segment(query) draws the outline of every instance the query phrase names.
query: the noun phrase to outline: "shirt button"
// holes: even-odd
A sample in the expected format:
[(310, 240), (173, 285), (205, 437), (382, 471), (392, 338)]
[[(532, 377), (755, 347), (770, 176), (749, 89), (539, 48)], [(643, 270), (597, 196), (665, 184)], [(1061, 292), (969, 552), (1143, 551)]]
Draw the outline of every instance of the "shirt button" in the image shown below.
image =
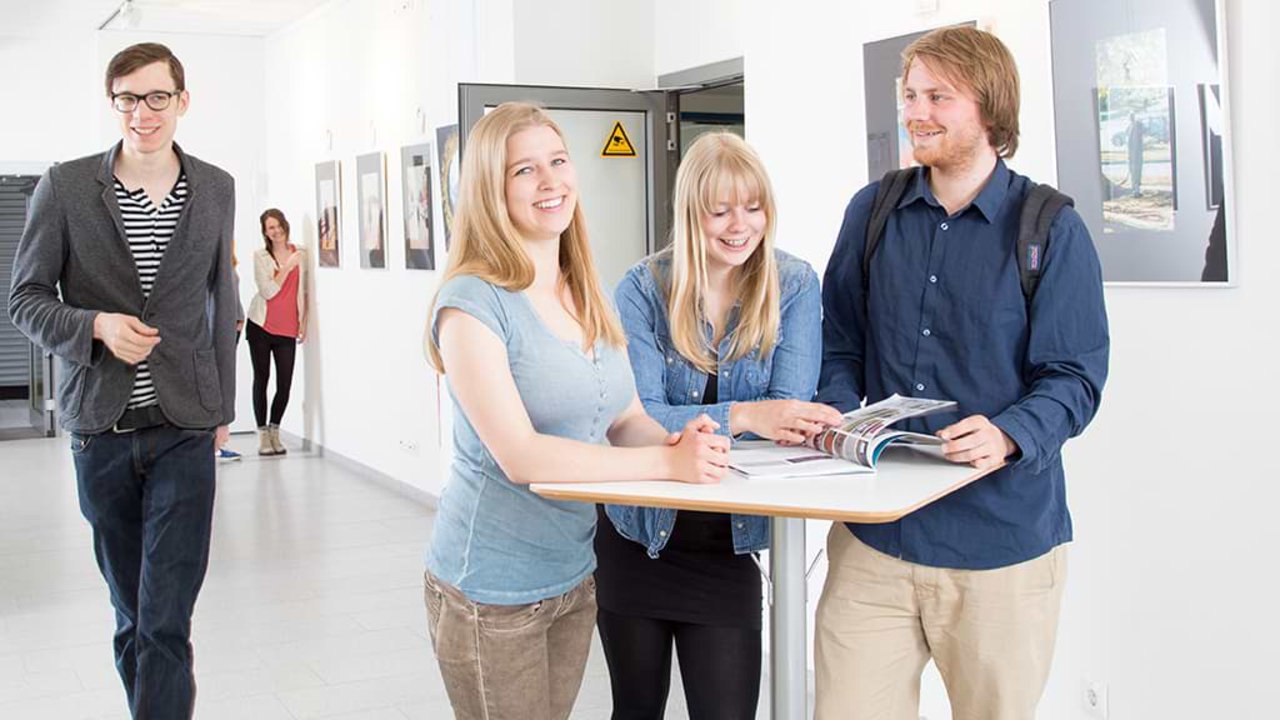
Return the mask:
[(935, 275), (930, 275), (929, 277), (929, 281), (932, 285), (937, 283), (937, 276)]
[(729, 377), (729, 370), (728, 372), (727, 370), (722, 373), (725, 378)]
[(691, 391), (691, 396), (694, 397), (698, 397), (699, 394), (698, 391), (694, 390), (695, 391)]
[(668, 532), (664, 530), (660, 530), (662, 531), (659, 531), (659, 536), (662, 537), (666, 537)]
[(925, 385), (922, 383), (917, 383), (915, 387), (916, 391), (922, 391), (925, 389)]
[(672, 364), (673, 362), (673, 358), (669, 356), (665, 359), (668, 364)]
[(944, 222), (940, 225), (941, 230), (945, 231), (949, 229), (949, 227), (948, 223)]
[(928, 337), (932, 334), (931, 333), (930, 329), (926, 328), (922, 331), (922, 336)]
[(738, 529), (742, 529), (744, 527), (744, 523), (740, 522), (739, 522), (735, 524)]

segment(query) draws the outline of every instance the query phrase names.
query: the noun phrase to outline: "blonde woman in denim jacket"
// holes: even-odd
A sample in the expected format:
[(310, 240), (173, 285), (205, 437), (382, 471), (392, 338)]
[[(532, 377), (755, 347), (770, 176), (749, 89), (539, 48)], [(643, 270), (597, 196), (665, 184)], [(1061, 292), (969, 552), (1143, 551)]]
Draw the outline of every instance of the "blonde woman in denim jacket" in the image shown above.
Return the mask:
[[(735, 135), (713, 132), (692, 144), (677, 174), (673, 246), (633, 266), (615, 292), (639, 396), (647, 412), (669, 430), (677, 430), (699, 415), (710, 415), (725, 436), (748, 435), (791, 443), (840, 420), (837, 411), (813, 402), (821, 362), (820, 291), (816, 274), (806, 262), (773, 248), (774, 206), (769, 180), (755, 152)], [(761, 654), (761, 580), (751, 554), (769, 546), (766, 518), (612, 505), (602, 508), (595, 546), (598, 559), (598, 626), (611, 675), (614, 720), (662, 718), (668, 694), (672, 648), (677, 652), (691, 719), (755, 717)]]

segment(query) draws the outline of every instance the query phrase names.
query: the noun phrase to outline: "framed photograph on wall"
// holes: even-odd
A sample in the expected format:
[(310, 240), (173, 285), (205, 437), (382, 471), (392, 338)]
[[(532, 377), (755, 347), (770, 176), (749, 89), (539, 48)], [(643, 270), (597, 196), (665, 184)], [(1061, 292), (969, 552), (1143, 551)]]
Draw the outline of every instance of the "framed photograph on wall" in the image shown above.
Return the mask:
[(439, 189), (441, 201), (441, 216), (444, 235), (445, 251), (447, 252), (450, 246), (454, 212), (457, 202), (459, 166), (460, 161), (459, 152), (458, 126), (454, 124), (437, 128), (436, 133), (437, 140)]
[(1054, 104), (1059, 189), (1071, 196), (1097, 247), (1105, 281), (1112, 284), (1149, 284), (1200, 287), (1230, 285), (1235, 275), (1230, 160), (1225, 76), (1226, 42), (1221, 0), (1171, 0), (1159, 3), (1115, 3), (1110, 0), (1051, 0), (1050, 7)]
[(405, 247), (405, 265), (407, 269), (433, 270), (435, 266), (432, 233), (431, 192), (432, 178), (431, 144), (407, 145), (401, 149), (401, 169)]
[(340, 267), (340, 242), (339, 238), (340, 224), (341, 178), (339, 162), (335, 160), (315, 164), (315, 176), (318, 259), (319, 267)]
[(385, 156), (380, 151), (356, 157), (359, 234), (359, 252), (361, 268), (386, 269), (385, 194)]

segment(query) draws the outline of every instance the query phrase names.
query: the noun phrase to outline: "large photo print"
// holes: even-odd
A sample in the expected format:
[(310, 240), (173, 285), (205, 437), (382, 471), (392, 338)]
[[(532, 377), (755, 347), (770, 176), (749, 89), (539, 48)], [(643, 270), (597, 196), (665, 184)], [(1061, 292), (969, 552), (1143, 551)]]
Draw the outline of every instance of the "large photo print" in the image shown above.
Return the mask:
[(1159, 3), (1116, 3), (1109, 0), (1054, 0), (1050, 5), (1054, 105), (1059, 189), (1075, 199), (1075, 208), (1091, 232), (1107, 283), (1174, 285), (1200, 287), (1231, 282), (1235, 276), (1229, 138), (1224, 63), (1227, 56), (1219, 3), (1214, 0), (1171, 0)]

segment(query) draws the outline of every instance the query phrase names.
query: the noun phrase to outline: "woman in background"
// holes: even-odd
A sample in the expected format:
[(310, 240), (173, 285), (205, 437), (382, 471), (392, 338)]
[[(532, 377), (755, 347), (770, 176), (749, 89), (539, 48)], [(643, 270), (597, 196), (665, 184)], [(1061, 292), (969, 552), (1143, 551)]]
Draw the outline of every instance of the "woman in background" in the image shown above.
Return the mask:
[[(285, 455), (286, 449), (279, 438), (279, 425), (289, 401), (297, 345), (305, 341), (307, 320), (307, 264), (305, 251), (289, 242), (290, 225), (280, 210), (271, 208), (261, 214), (259, 219), (265, 247), (254, 252), (254, 275), (257, 291), (251, 302), (246, 332), (253, 370), (253, 405), (259, 436), (259, 456)], [(268, 416), (267, 389), (273, 358), (276, 371), (276, 389)]]
[[(677, 172), (672, 246), (634, 265), (615, 291), (639, 395), (648, 413), (669, 429), (678, 428), (695, 416), (710, 415), (725, 439), (746, 434), (795, 444), (841, 419), (838, 411), (813, 402), (821, 361), (820, 292), (816, 274), (806, 262), (773, 248), (775, 211), (770, 182), (756, 153), (736, 135), (710, 132), (692, 143)], [(663, 718), (675, 646), (689, 712), (692, 719), (756, 717), (761, 665), (761, 582), (752, 554), (769, 546), (766, 518), (713, 513), (610, 505), (603, 508), (595, 545), (598, 558), (598, 625), (611, 677), (614, 720)]]

